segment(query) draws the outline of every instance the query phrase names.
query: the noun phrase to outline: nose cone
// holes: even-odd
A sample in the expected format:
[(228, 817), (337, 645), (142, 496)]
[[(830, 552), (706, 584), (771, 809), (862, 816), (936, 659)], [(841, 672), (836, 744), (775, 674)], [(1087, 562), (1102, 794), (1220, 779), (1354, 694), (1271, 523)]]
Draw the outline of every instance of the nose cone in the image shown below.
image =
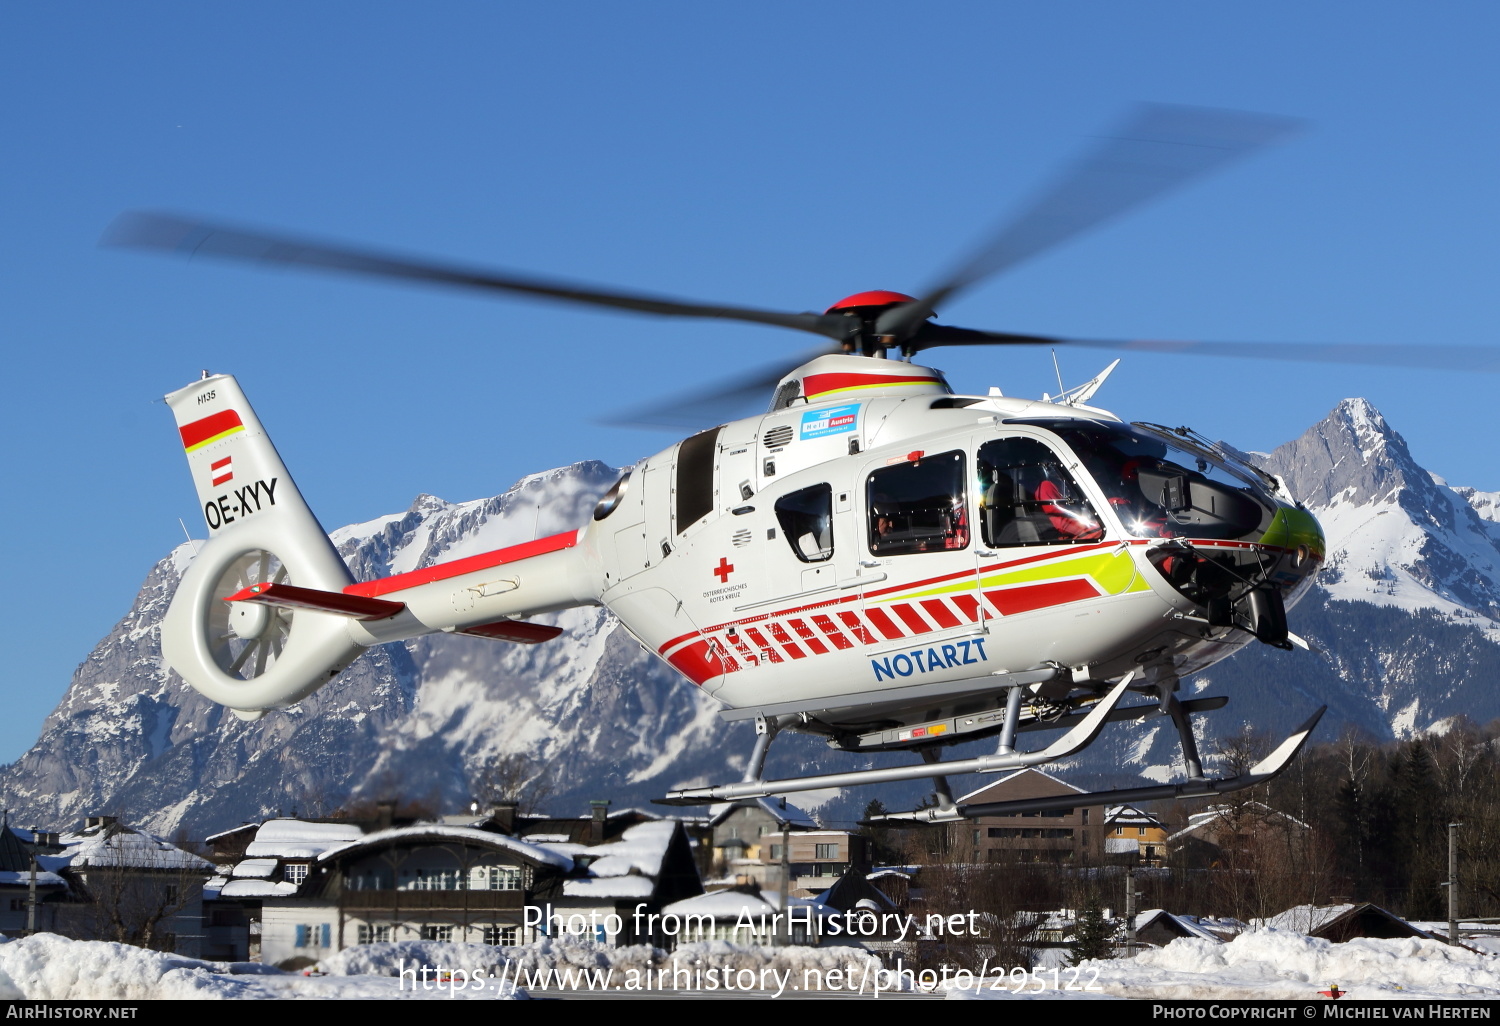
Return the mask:
[(1294, 551), (1305, 550), (1310, 557), (1320, 562), (1324, 559), (1326, 552), (1325, 536), (1318, 521), (1306, 510), (1290, 507), (1280, 507), (1260, 541), (1261, 544), (1278, 547)]

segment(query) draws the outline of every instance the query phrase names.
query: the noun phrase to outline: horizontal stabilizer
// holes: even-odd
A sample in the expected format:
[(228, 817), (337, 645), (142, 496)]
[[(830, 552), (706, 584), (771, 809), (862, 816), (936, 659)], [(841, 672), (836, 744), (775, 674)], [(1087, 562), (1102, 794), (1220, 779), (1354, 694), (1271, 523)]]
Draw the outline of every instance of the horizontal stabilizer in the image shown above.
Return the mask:
[(495, 622), (470, 626), (459, 629), (453, 633), (487, 638), (522, 644), (535, 644), (551, 640), (563, 633), (562, 628), (550, 625), (517, 620), (503, 619)]
[(348, 594), (274, 583), (257, 583), (227, 597), (224, 602), (248, 602), (297, 609), (306, 609), (340, 615), (363, 621), (387, 619), (401, 612), (406, 607), (401, 603)]

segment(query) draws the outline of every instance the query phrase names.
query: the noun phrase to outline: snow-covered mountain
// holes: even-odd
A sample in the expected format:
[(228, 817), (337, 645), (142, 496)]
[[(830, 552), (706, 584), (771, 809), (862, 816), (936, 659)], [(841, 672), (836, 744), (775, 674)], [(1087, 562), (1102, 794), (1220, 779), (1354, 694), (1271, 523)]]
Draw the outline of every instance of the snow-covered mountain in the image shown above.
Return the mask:
[[(153, 568), (128, 614), (85, 660), (30, 751), (2, 772), (7, 804), (20, 821), (64, 825), (89, 812), (119, 813), (160, 833), (183, 828), (194, 836), (277, 810), (319, 815), (354, 797), (432, 798), (449, 807), (465, 804), (496, 757), (520, 752), (551, 772), (555, 808), (575, 812), (591, 797), (638, 804), (676, 785), (734, 776), (750, 745), (749, 727), (721, 727), (713, 705), (648, 654), (602, 609), (570, 610), (551, 618), (567, 632), (558, 642), (525, 647), (445, 634), (372, 650), (332, 683), (294, 708), (247, 725), (200, 697), (163, 666), (158, 647), (159, 622), (191, 551), (184, 545)], [(1368, 402), (1346, 400), (1300, 438), (1258, 458), (1312, 507), (1330, 536), (1330, 558), (1315, 590), (1291, 613), (1292, 627), (1322, 651), (1281, 652), (1257, 645), (1190, 681), (1190, 691), (1231, 695), (1230, 706), (1203, 724), (1207, 737), (1232, 734), (1242, 721), (1283, 734), (1320, 703), (1331, 706), (1320, 736), (1331, 739), (1347, 723), (1384, 737), (1432, 727), (1461, 712), (1483, 722), (1500, 712), (1500, 494), (1448, 486), (1418, 466), (1403, 441)], [(406, 512), (339, 529), (332, 536), (357, 577), (369, 580), (562, 530), (582, 522), (618, 472), (595, 461), (525, 478), (499, 497), (454, 504), (424, 494)], [(1082, 760), (1058, 769), (1086, 780), (1168, 779), (1175, 756), (1169, 727), (1111, 727)], [(783, 737), (771, 754), (776, 775), (849, 765), (812, 738)], [(862, 792), (828, 808), (845, 820), (871, 795)]]

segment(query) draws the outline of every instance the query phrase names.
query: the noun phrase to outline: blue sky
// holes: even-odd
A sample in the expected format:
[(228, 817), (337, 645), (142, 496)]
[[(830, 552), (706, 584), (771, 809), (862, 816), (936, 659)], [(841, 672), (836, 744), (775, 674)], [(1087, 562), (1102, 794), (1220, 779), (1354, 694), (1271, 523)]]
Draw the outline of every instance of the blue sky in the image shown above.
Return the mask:
[[(99, 233), (124, 208), (159, 208), (687, 297), (810, 310), (865, 288), (921, 289), (1134, 100), (1265, 110), (1307, 119), (1307, 132), (972, 291), (941, 311), (943, 322), (1028, 333), (1247, 341), (1493, 344), (1500, 315), (1500, 131), (1493, 46), (1500, 9), (1481, 3), (978, 3), (166, 4), (9, 4), (0, 9), (1, 319), (6, 343), (4, 613), (12, 631), (0, 760), (20, 755), (92, 646), (124, 614), (149, 567), (183, 537), (177, 519), (204, 533), (163, 395), (208, 369), (236, 373), (326, 527), (404, 509), (420, 491), (458, 500), (497, 493), (523, 474), (590, 457), (621, 465), (671, 442), (672, 436), (601, 427), (596, 416), (798, 351), (805, 339), (772, 329), (636, 317), (97, 249)], [(1452, 482), (1500, 489), (1487, 375), (1133, 355), (1096, 399), (1127, 418), (1186, 424), (1245, 448), (1270, 448), (1297, 435), (1345, 395), (1368, 396), (1408, 438), (1417, 459)], [(1044, 351), (930, 353), (961, 389), (1033, 394), (1056, 387)], [(1085, 350), (1061, 355), (1069, 385), (1091, 376), (1108, 358)]]

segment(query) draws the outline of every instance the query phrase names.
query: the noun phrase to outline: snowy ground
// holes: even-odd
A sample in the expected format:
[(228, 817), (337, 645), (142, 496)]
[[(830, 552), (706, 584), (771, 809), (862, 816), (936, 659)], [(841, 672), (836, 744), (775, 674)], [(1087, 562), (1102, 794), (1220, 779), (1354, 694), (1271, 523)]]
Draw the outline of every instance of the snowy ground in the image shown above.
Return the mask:
[(1061, 983), (1094, 988), (1074, 992), (1053, 990), (1050, 969), (1043, 980), (1018, 987), (1019, 981), (1007, 981), (1008, 992), (989, 987), (970, 991), (950, 988), (949, 999), (1036, 997), (1166, 999), (1320, 999), (1319, 993), (1335, 983), (1352, 1000), (1429, 999), (1486, 1000), (1500, 998), (1500, 957), (1449, 947), (1437, 941), (1358, 939), (1340, 945), (1281, 930), (1255, 930), (1224, 944), (1203, 940), (1179, 939), (1163, 948), (1148, 950), (1132, 960), (1118, 959), (1085, 962), (1077, 971), (1061, 970)]
[[(1359, 940), (1337, 945), (1281, 930), (1251, 931), (1227, 944), (1183, 939), (1135, 958), (1088, 962), (1077, 969), (1049, 969), (1026, 977), (988, 973), (982, 988), (968, 987), (888, 973), (881, 979), (872, 956), (854, 949), (758, 949), (717, 942), (680, 948), (674, 957), (682, 971), (735, 973), (739, 988), (793, 995), (810, 976), (838, 984), (828, 989), (871, 995), (876, 978), (887, 993), (933, 982), (952, 999), (1316, 999), (1334, 983), (1352, 999), (1500, 999), (1500, 957), (1418, 940)], [(0, 999), (344, 999), (351, 998), (486, 999), (526, 997), (524, 984), (548, 973), (547, 992), (604, 985), (640, 990), (650, 971), (673, 970), (673, 956), (648, 948), (605, 949), (589, 944), (550, 944), (521, 949), (432, 943), (382, 944), (351, 948), (322, 964), (328, 975), (309, 977), (247, 963), (210, 963), (109, 943), (74, 941), (44, 934), (0, 944)], [(676, 990), (724, 990), (704, 985), (714, 978), (700, 975)], [(413, 971), (418, 963), (432, 968), (420, 977)]]

